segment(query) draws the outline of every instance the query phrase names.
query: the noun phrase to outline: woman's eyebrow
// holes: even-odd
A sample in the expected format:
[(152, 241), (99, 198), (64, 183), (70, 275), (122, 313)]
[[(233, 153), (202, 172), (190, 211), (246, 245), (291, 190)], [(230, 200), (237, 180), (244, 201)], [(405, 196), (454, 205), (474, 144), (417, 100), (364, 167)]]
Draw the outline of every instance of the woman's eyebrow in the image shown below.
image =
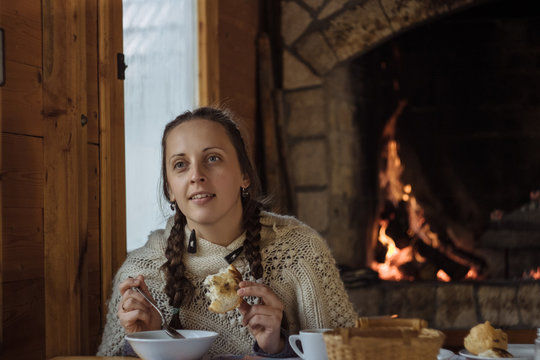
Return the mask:
[(185, 156), (185, 153), (176, 153), (178, 154), (174, 154), (170, 155), (169, 159), (171, 159), (175, 157), (184, 156)]
[(207, 147), (203, 149), (203, 152), (207, 152), (205, 151), (216, 149), (224, 151), (224, 149), (218, 146), (210, 146), (212, 147)]

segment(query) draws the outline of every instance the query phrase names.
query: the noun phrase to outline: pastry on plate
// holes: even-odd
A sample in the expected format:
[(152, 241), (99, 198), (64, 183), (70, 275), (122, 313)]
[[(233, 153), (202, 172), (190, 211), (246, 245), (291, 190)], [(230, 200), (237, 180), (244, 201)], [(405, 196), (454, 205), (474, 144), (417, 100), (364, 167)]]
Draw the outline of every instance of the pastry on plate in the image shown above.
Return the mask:
[(492, 358), (513, 358), (512, 354), (506, 350), (499, 348), (493, 348), (482, 352), (477, 355), (481, 357)]
[(495, 348), (505, 350), (508, 348), (507, 334), (500, 329), (496, 329), (492, 327), (489, 321), (486, 321), (485, 323), (474, 326), (464, 340), (464, 346), (471, 354), (478, 355), (482, 353)]

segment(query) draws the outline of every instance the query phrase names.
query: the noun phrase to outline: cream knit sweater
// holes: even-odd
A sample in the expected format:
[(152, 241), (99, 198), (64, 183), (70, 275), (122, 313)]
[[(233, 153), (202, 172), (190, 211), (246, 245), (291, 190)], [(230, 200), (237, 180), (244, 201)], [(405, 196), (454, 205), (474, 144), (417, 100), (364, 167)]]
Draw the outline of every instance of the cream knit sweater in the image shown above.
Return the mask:
[[(263, 282), (270, 287), (284, 303), (284, 315), (288, 323), (288, 330), (292, 335), (302, 329), (348, 327), (355, 325), (356, 314), (346, 292), (327, 244), (316, 231), (292, 217), (282, 216), (267, 212), (261, 212), (261, 252), (264, 269)], [(188, 279), (196, 286), (193, 301), (181, 307), (179, 314), (182, 325), (188, 329), (212, 330), (220, 334), (210, 350), (210, 354), (250, 354), (255, 340), (241, 323), (241, 314), (236, 310), (223, 314), (216, 314), (207, 310), (210, 302), (205, 295), (202, 284), (206, 276), (217, 272), (228, 265), (224, 257), (242, 245), (246, 235), (242, 235), (225, 248), (200, 238), (197, 239), (197, 253), (184, 256)], [(173, 309), (168, 303), (168, 298), (163, 291), (165, 281), (160, 267), (166, 260), (164, 255), (167, 239), (173, 224), (172, 217), (164, 230), (154, 231), (144, 246), (129, 253), (126, 260), (115, 276), (112, 295), (108, 305), (107, 319), (101, 344), (97, 355), (102, 356), (120, 355), (123, 346), (125, 333), (116, 316), (120, 296), (118, 284), (129, 276), (144, 275), (145, 281), (158, 305), (163, 309), (167, 318), (171, 318)], [(243, 251), (234, 263), (245, 279), (254, 281)]]

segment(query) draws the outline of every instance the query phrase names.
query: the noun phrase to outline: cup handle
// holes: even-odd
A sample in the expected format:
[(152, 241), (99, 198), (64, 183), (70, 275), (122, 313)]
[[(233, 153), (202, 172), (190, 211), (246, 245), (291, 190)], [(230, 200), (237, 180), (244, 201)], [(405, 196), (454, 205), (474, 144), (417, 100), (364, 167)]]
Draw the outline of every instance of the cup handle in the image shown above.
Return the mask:
[(301, 342), (299, 335), (290, 335), (289, 338), (289, 343), (291, 347), (297, 355), (298, 355), (303, 359), (305, 359), (305, 356), (303, 352), (301, 351), (300, 350), (297, 345), (297, 341), (299, 341)]

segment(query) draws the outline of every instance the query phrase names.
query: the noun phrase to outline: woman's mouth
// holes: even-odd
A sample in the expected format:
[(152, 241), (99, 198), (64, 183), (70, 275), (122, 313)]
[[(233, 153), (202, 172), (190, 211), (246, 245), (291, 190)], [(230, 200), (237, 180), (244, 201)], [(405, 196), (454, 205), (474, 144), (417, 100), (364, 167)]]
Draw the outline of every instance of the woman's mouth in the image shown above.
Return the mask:
[(214, 197), (217, 195), (213, 194), (196, 194), (189, 198), (191, 200), (199, 200), (201, 199)]

